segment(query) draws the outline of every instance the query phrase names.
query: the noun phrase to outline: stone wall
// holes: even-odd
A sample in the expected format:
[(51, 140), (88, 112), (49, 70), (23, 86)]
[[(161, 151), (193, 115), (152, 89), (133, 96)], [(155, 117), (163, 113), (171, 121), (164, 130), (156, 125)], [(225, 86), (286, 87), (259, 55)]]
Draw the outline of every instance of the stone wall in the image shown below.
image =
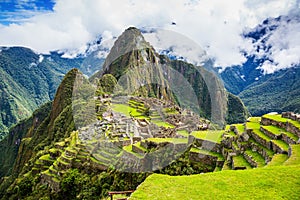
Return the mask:
[(294, 120), (300, 122), (300, 114), (291, 112), (283, 112), (282, 115), (283, 118), (286, 118)]
[(272, 149), (275, 153), (286, 154), (287, 154), (287, 151), (286, 151), (279, 146), (275, 143), (271, 141), (272, 145)]
[(200, 147), (205, 150), (213, 151), (218, 153), (222, 153), (222, 145), (211, 141), (201, 139), (197, 138), (193, 137), (195, 136), (189, 135), (188, 142), (188, 144), (192, 144), (191, 143), (195, 145), (196, 147)]
[(272, 159), (272, 157), (268, 155), (269, 154), (265, 151), (266, 150), (253, 143), (252, 144), (251, 142), (250, 147), (252, 150), (257, 152), (261, 155), (262, 155), (265, 160), (266, 163), (271, 161)]
[(257, 167), (257, 163), (252, 159), (252, 157), (245, 153), (244, 152), (244, 157), (249, 164), (253, 167)]
[(192, 161), (196, 162), (200, 162), (204, 164), (213, 166), (216, 165), (217, 160), (218, 158), (214, 156), (204, 154), (195, 152), (189, 152), (189, 159)]
[(300, 129), (298, 128), (293, 124), (289, 122), (287, 122), (286, 129), (287, 131), (292, 133), (298, 136), (299, 138), (300, 136)]
[(252, 131), (251, 130), (251, 135), (254, 139), (255, 140), (262, 145), (271, 150), (272, 148), (271, 142), (269, 141), (267, 141), (260, 137)]
[(281, 139), (281, 135), (276, 135), (266, 129), (262, 126), (260, 128), (261, 133), (262, 132), (269, 137), (273, 139)]
[(296, 141), (295, 141), (289, 137), (285, 134), (282, 134), (282, 140), (288, 144), (295, 144), (298, 142)]
[(288, 123), (284, 122), (281, 122), (271, 119), (264, 117), (262, 117), (261, 120), (261, 124), (266, 126), (271, 125), (276, 126), (281, 128), (286, 129), (286, 124)]

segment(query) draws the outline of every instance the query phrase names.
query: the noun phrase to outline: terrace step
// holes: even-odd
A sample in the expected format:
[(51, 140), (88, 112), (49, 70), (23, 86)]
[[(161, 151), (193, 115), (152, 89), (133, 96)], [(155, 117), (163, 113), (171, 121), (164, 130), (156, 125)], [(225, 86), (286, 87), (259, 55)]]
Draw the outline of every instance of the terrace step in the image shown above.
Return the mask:
[(279, 166), (283, 164), (288, 158), (288, 155), (286, 154), (275, 154), (272, 159), (266, 166), (266, 167), (275, 166)]
[(138, 143), (132, 145), (132, 151), (136, 153), (143, 154), (147, 152), (147, 149), (140, 145), (142, 144), (140, 142), (136, 142)]
[(257, 142), (252, 138), (250, 138), (249, 141), (249, 145), (248, 145), (250, 149), (254, 150), (260, 154), (265, 160), (265, 161), (270, 162), (272, 158), (275, 153), (274, 151), (269, 149)]
[(60, 157), (60, 159), (66, 163), (71, 164), (72, 162), (73, 157), (70, 157), (65, 154), (62, 154)]
[(262, 167), (266, 165), (266, 161), (265, 160), (259, 153), (251, 150), (246, 150), (243, 155), (244, 155), (244, 157), (251, 166), (256, 168), (257, 167)]
[(275, 126), (271, 126), (271, 125), (269, 126), (262, 126), (260, 127), (260, 131), (262, 132), (269, 137), (276, 140), (279, 139), (281, 139), (282, 135), (281, 137), (281, 131), (282, 129)]
[(222, 170), (222, 171), (225, 170), (231, 170), (231, 166), (227, 160), (226, 160), (223, 165)]
[(238, 170), (251, 169), (252, 167), (248, 161), (241, 155), (237, 155), (239, 156), (233, 156), (232, 159), (232, 164), (231, 168), (234, 170)]
[(237, 135), (242, 135), (242, 134), (245, 130), (245, 128), (243, 124), (233, 124), (232, 126), (231, 124), (230, 130), (232, 131)]
[(250, 136), (257, 142), (265, 147), (269, 149), (272, 149), (271, 140), (271, 138), (266, 135), (258, 129), (254, 129), (249, 131)]
[(59, 169), (61, 169), (65, 170), (71, 168), (72, 165), (69, 163), (67, 163), (61, 159), (61, 158), (60, 156), (57, 160), (58, 162), (57, 163), (57, 167), (58, 165)]
[(98, 161), (104, 164), (107, 164), (111, 163), (111, 160), (108, 159), (99, 154), (93, 154), (93, 157)]
[(272, 146), (273, 151), (277, 153), (287, 154), (288, 152), (289, 145), (283, 141), (281, 140), (271, 140)]
[(299, 139), (299, 137), (295, 135), (294, 134), (287, 131), (285, 129), (274, 126), (261, 126), (261, 131), (265, 133), (267, 135), (273, 139), (280, 139), (284, 141), (289, 144), (296, 144)]

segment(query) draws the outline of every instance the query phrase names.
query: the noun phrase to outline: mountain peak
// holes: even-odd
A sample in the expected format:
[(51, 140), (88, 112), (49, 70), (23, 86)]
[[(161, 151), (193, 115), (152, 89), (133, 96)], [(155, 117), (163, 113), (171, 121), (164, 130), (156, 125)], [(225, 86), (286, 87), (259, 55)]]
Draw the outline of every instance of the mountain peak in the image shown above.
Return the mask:
[(127, 54), (131, 54), (132, 52), (144, 50), (149, 49), (154, 53), (155, 51), (153, 47), (147, 42), (145, 40), (140, 30), (134, 27), (129, 27), (121, 34), (115, 42), (108, 56), (107, 57), (103, 66), (104, 72), (109, 70), (109, 68), (113, 63), (115, 61), (119, 58)]

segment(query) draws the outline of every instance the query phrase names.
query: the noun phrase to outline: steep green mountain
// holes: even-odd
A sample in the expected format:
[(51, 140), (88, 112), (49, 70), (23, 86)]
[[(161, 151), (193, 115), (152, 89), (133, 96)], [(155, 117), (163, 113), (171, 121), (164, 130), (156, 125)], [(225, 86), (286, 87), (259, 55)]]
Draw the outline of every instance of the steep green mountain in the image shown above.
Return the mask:
[[(53, 99), (58, 86), (65, 74), (72, 68), (80, 68), (85, 74), (90, 75), (101, 67), (99, 67), (101, 60), (97, 59), (93, 59), (95, 55), (90, 55), (89, 57), (81, 58), (80, 57), (71, 59), (66, 58), (62, 58), (62, 54), (54, 52), (48, 55), (38, 54), (27, 48), (19, 47), (9, 47), (11, 48), (2, 47), (0, 51), (0, 113), (0, 140), (8, 131), (11, 126), (17, 122), (30, 116), (34, 110), (43, 104)], [(95, 68), (89, 69), (86, 67), (94, 63)]]
[[(233, 95), (227, 93), (218, 78), (214, 73), (207, 70), (203, 67), (197, 67), (185, 62), (176, 60), (171, 60), (166, 56), (158, 55), (154, 49), (144, 38), (139, 30), (133, 27), (126, 30), (116, 41), (103, 66), (103, 71), (93, 76), (96, 77), (104, 74), (112, 74), (125, 88), (129, 88), (133, 91), (141, 87), (146, 88), (141, 95), (174, 100), (180, 103), (191, 106), (197, 101), (197, 113), (206, 118), (211, 119), (218, 123), (226, 118), (231, 122), (238, 122), (243, 121), (247, 118), (248, 113), (239, 98), (235, 98), (236, 102), (228, 101), (228, 94), (231, 98)], [(234, 112), (232, 107), (238, 108)]]

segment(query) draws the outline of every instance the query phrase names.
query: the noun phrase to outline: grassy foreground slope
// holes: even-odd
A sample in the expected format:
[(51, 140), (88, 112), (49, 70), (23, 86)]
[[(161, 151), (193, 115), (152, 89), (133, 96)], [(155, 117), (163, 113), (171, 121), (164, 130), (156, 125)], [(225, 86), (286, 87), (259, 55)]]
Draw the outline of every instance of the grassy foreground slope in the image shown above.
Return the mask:
[(239, 171), (228, 170), (219, 172), (187, 176), (171, 176), (158, 174), (154, 174), (148, 177), (138, 188), (136, 192), (134, 192), (130, 199), (132, 200), (149, 199), (153, 200), (158, 199), (162, 200), (166, 199), (190, 199), (255, 199), (299, 199), (300, 195), (300, 166), (297, 165), (287, 167), (282, 166)]

